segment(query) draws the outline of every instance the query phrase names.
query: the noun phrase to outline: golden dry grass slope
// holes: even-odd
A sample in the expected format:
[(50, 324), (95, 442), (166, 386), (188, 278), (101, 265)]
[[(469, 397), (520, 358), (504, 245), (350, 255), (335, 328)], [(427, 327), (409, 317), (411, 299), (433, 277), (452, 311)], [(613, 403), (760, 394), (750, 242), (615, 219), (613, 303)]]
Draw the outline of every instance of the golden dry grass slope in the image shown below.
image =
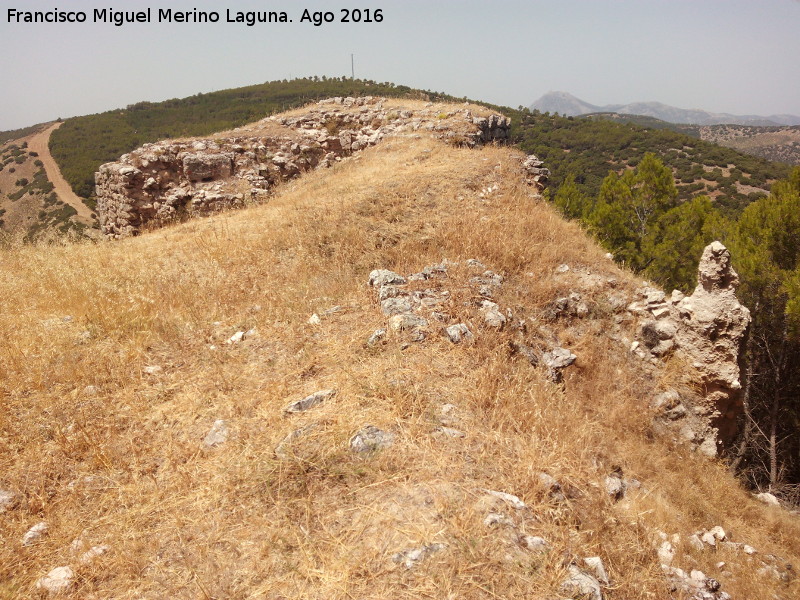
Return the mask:
[[(800, 557), (800, 523), (795, 515), (754, 501), (722, 466), (653, 433), (648, 403), (654, 393), (678, 382), (682, 366), (674, 359), (651, 371), (631, 357), (623, 340), (633, 326), (608, 299), (614, 294), (630, 297), (641, 282), (616, 267), (576, 225), (565, 222), (521, 183), (520, 156), (507, 148), (459, 149), (423, 137), (390, 139), (350, 160), (285, 185), (268, 204), (190, 222), (118, 242), (10, 246), (2, 250), (0, 288), (0, 488), (14, 496), (0, 516), (0, 598), (34, 598), (47, 595), (35, 583), (55, 567), (70, 566), (74, 578), (64, 597), (88, 599), (193, 599), (563, 598), (560, 588), (571, 562), (601, 556), (610, 580), (602, 589), (607, 599), (686, 597), (670, 591), (657, 557), (658, 531), (677, 535), (674, 566), (716, 577), (732, 598), (800, 598), (799, 582), (762, 569), (775, 561), (780, 574)], [(449, 291), (446, 324), (431, 319), (426, 339), (412, 343), (395, 331), (371, 348), (365, 341), (388, 322), (366, 280), (376, 267), (412, 274), (445, 258), (451, 261), (446, 277), (409, 285)], [(485, 327), (479, 311), (471, 257), (505, 278), (493, 299), (527, 329)], [(508, 348), (511, 340), (546, 349), (557, 342), (578, 356), (559, 386)], [(578, 290), (591, 309), (585, 317), (546, 323), (541, 318), (547, 303)], [(732, 546), (700, 550), (688, 543), (689, 534), (717, 526), (758, 552), (749, 556)], [(394, 435), (393, 445), (374, 452), (354, 453), (349, 440), (368, 423)], [(615, 503), (605, 491), (605, 477), (616, 469), (643, 484)], [(321, 389), (335, 389), (335, 396), (302, 413), (285, 414), (285, 405)], [(437, 329), (465, 322), (476, 336), (472, 343), (452, 344)], [(226, 421), (228, 441), (204, 448), (203, 439), (217, 420)], [(38, 522), (47, 522), (47, 534), (26, 547), (20, 540)], [(559, 480), (566, 497), (550, 494), (541, 472)], [(107, 553), (82, 560), (87, 548), (106, 545)], [(487, 494), (485, 489), (513, 494), (525, 504)], [(415, 562), (395, 554), (426, 547)], [(239, 343), (225, 343), (238, 331), (251, 332)], [(545, 539), (544, 550), (526, 535)]]

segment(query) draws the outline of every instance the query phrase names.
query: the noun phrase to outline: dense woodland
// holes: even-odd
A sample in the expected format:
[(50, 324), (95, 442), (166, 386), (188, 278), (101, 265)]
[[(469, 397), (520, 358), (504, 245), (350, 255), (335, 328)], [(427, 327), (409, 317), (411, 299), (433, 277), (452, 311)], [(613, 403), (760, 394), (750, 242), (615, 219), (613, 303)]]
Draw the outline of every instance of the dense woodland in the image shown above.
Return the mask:
[[(513, 118), (515, 142), (525, 151), (537, 154), (552, 172), (549, 197), (567, 218), (579, 220), (621, 263), (668, 289), (692, 290), (701, 249), (715, 238), (729, 246), (742, 283), (738, 296), (752, 311), (753, 321), (743, 352), (743, 382), (746, 415), (739, 439), (728, 455), (731, 464), (751, 486), (769, 490), (795, 502), (800, 501), (800, 202), (800, 170), (751, 156), (646, 122), (635, 123), (544, 114), (521, 108), (501, 110)], [(68, 120), (52, 136), (51, 149), (65, 176), (79, 195), (89, 199), (93, 190), (93, 174), (98, 166), (144, 143), (168, 137), (202, 135), (234, 127), (322, 97), (350, 95), (418, 96), (438, 100), (456, 100), (443, 94), (413, 90), (404, 86), (360, 80), (310, 78), (269, 83), (157, 103), (143, 102), (115, 111)]]

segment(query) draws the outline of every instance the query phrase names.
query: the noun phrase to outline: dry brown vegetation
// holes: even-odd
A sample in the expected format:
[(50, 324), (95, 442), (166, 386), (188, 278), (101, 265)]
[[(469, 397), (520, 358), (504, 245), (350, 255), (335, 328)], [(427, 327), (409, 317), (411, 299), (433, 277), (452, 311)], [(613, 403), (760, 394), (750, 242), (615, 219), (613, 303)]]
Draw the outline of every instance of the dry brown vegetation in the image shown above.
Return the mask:
[[(753, 501), (721, 464), (698, 457), (652, 432), (648, 403), (653, 392), (679, 379), (683, 366), (673, 360), (651, 377), (611, 334), (615, 322), (605, 303), (606, 286), (580, 290), (594, 305), (590, 319), (543, 326), (539, 318), (546, 303), (576, 288), (587, 273), (617, 280), (615, 290), (629, 293), (642, 284), (604, 258), (603, 251), (520, 184), (519, 157), (509, 149), (458, 150), (431, 139), (391, 139), (353, 159), (286, 185), (269, 204), (164, 229), (121, 242), (23, 245), (11, 241), (3, 251), (0, 290), (0, 487), (16, 492), (17, 505), (0, 516), (0, 598), (36, 598), (35, 581), (56, 566), (73, 565), (77, 582), (70, 596), (89, 599), (402, 598), (554, 598), (572, 558), (601, 555), (610, 573), (609, 599), (665, 598), (669, 595), (653, 547), (656, 529), (685, 535), (720, 524), (737, 540), (795, 563), (800, 557), (799, 518)], [(370, 349), (364, 341), (387, 322), (365, 281), (374, 267), (410, 274), (444, 258), (459, 262), (438, 285), (453, 291), (448, 312), (476, 331), (475, 344), (455, 346), (437, 334), (405, 347), (399, 338)], [(529, 339), (557, 339), (579, 356), (560, 387), (507, 349), (514, 332), (482, 329), (466, 279), (468, 258), (477, 258), (506, 279), (495, 300), (527, 323)], [(800, 586), (760, 575), (743, 556), (697, 551), (686, 546), (675, 565), (717, 576), (733, 598), (797, 598)], [(367, 422), (396, 434), (394, 446), (370, 455), (353, 454), (349, 438)], [(490, 508), (506, 513), (521, 533), (545, 537), (552, 549), (542, 555), (523, 549), (509, 527), (487, 528), (482, 521)], [(603, 491), (604, 477), (616, 466), (644, 485), (615, 505)], [(393, 553), (437, 541), (449, 545), (412, 570), (392, 562)], [(337, 389), (335, 398), (303, 414), (286, 416), (284, 405), (324, 387)], [(454, 403), (462, 439), (433, 435), (444, 403)], [(203, 449), (200, 443), (216, 418), (228, 421), (232, 437), (220, 447)], [(77, 539), (88, 545), (108, 544), (110, 552), (83, 566), (69, 546)], [(546, 471), (571, 491), (565, 503), (550, 499), (537, 475)], [(51, 529), (41, 543), (23, 548), (19, 540), (32, 525), (44, 519)], [(519, 511), (481, 493), (484, 488), (516, 494), (529, 508)], [(273, 450), (289, 433), (309, 425), (280, 459)], [(258, 332), (236, 345), (224, 343), (234, 332), (254, 328)], [(496, 182), (500, 192), (483, 201), (478, 192)], [(725, 578), (714, 565), (722, 559), (733, 575)], [(306, 322), (315, 311), (323, 317), (317, 327)], [(560, 263), (570, 264), (569, 274), (555, 274)]]

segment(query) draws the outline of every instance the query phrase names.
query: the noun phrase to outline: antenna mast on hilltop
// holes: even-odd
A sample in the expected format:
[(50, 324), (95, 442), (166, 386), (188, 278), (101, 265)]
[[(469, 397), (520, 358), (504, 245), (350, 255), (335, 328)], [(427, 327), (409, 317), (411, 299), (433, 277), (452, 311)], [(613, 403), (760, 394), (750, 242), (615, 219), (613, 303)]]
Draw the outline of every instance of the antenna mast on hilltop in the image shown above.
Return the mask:
[(354, 80), (354, 54), (351, 53), (351, 79)]

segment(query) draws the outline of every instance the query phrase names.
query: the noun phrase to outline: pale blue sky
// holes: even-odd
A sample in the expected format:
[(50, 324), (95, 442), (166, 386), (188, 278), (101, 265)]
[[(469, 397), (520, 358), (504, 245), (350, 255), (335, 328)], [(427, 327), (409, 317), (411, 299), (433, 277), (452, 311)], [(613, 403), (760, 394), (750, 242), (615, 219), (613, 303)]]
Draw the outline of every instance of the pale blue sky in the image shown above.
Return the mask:
[[(528, 105), (548, 90), (562, 90), (596, 105), (657, 100), (674, 106), (740, 114), (800, 114), (800, 3), (796, 0), (637, 0), (535, 0), (459, 1), (383, 0), (339, 1), (249, 0), (197, 1), (0, 0), (0, 82), (0, 131), (58, 118), (104, 111), (143, 100), (153, 101), (304, 75), (350, 75), (350, 52), (355, 54), (356, 76), (440, 91), (511, 106)], [(294, 23), (247, 26), (232, 24), (135, 24), (116, 27), (111, 24), (8, 24), (7, 10), (83, 10), (89, 13), (95, 8), (138, 10), (150, 6), (155, 13), (158, 8), (217, 10), (225, 20), (225, 10), (286, 10)], [(384, 22), (369, 24), (328, 24), (318, 27), (298, 22), (304, 9), (338, 11), (348, 7), (383, 8)]]

